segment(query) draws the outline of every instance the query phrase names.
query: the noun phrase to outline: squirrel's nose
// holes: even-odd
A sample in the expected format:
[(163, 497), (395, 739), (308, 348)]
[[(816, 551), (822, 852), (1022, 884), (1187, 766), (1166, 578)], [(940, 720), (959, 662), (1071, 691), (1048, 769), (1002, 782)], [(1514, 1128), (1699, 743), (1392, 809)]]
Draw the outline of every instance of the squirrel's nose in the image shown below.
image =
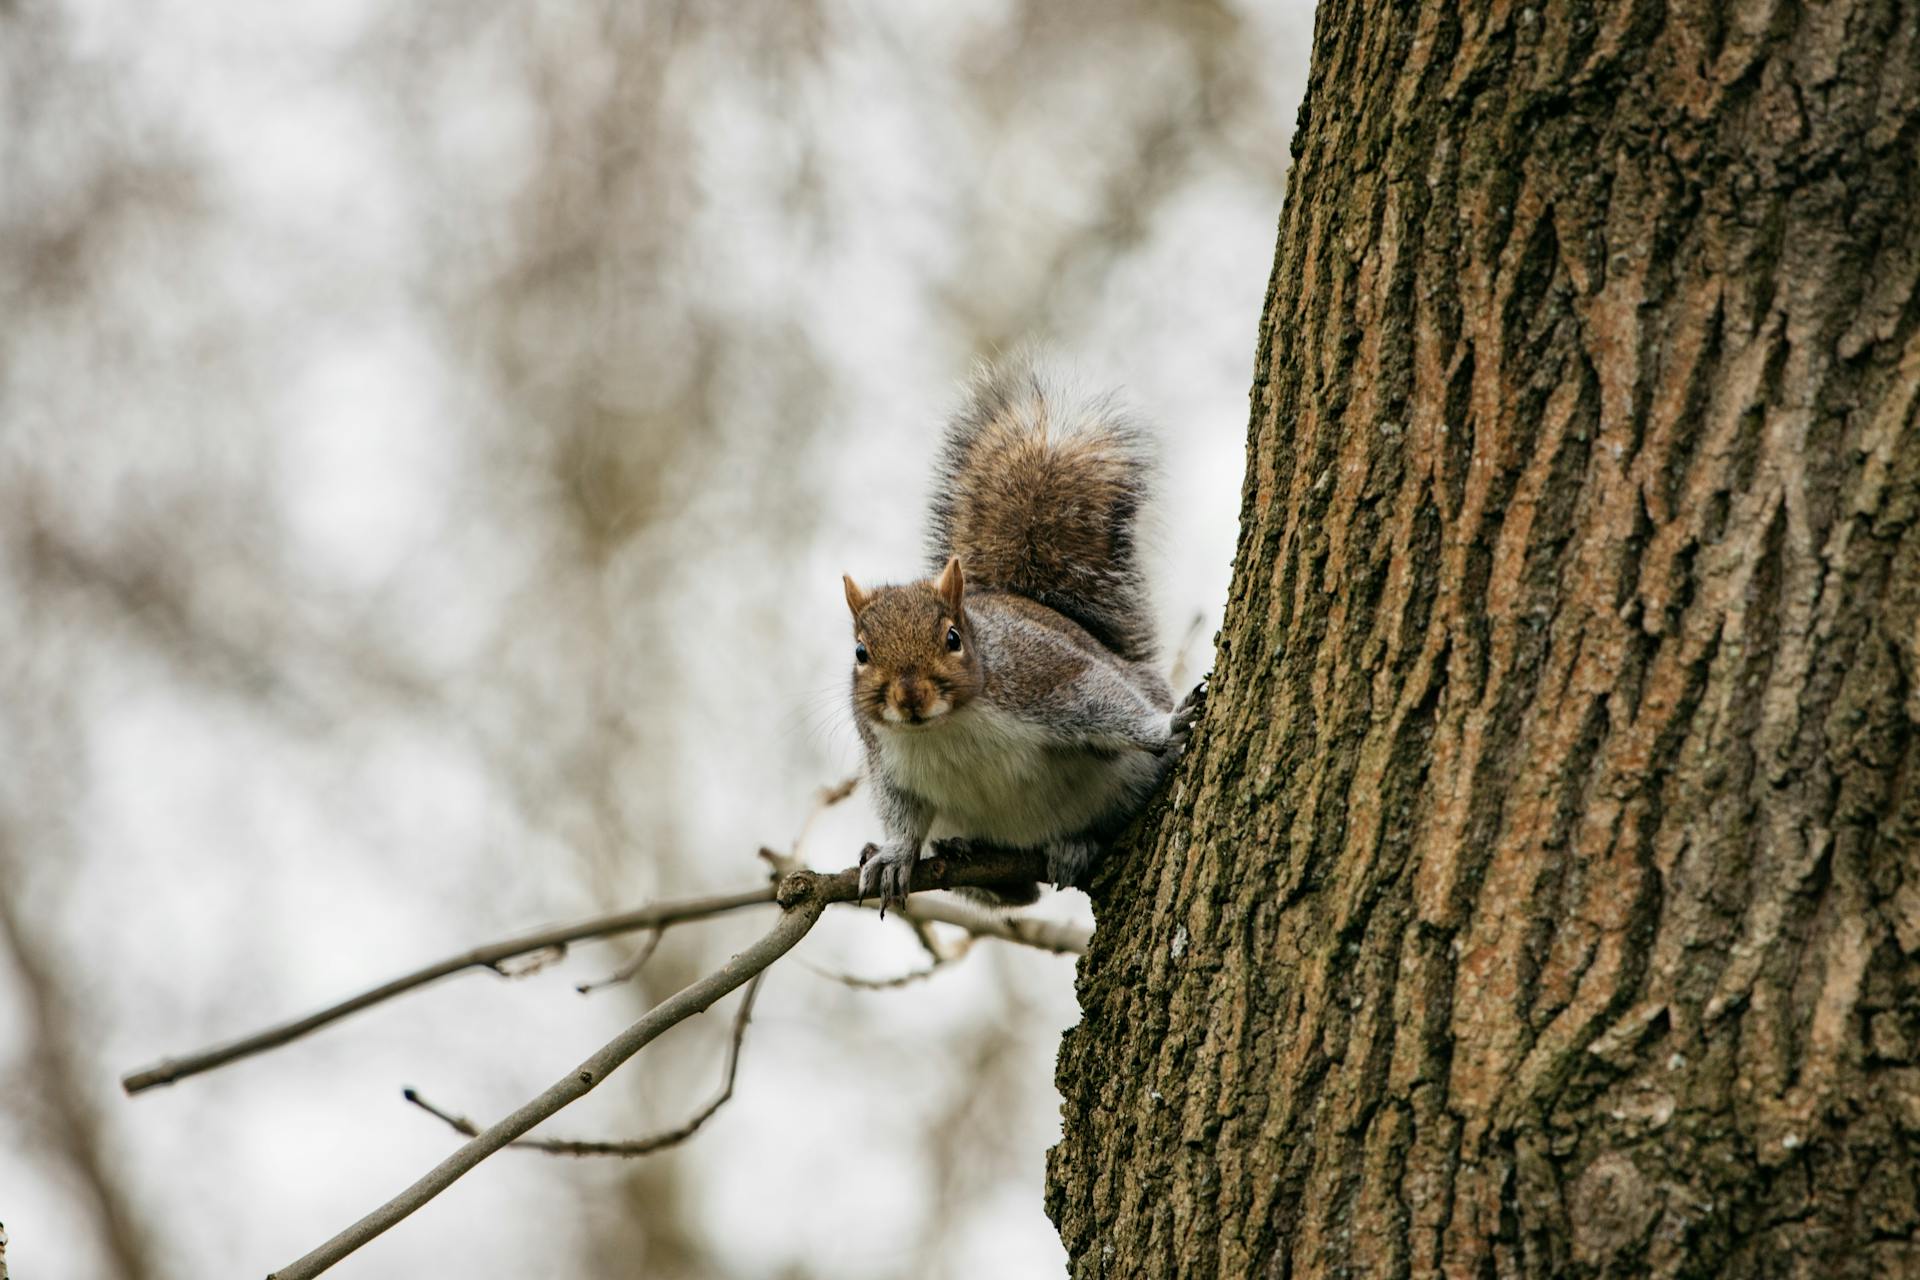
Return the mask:
[(929, 700), (927, 686), (917, 676), (907, 675), (895, 681), (891, 688), (891, 700), (899, 710), (913, 718), (918, 718)]

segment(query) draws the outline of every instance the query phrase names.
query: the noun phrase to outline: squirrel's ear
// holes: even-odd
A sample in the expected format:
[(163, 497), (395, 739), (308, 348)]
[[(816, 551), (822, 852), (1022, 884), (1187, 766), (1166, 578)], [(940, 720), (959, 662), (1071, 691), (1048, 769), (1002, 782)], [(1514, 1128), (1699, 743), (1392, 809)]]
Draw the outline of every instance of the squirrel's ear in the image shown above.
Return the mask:
[(871, 599), (871, 594), (862, 590), (849, 575), (843, 574), (843, 582), (847, 603), (856, 620)]
[(937, 592), (953, 612), (957, 615), (961, 609), (964, 590), (964, 580), (960, 558), (955, 556), (949, 559), (936, 584)]

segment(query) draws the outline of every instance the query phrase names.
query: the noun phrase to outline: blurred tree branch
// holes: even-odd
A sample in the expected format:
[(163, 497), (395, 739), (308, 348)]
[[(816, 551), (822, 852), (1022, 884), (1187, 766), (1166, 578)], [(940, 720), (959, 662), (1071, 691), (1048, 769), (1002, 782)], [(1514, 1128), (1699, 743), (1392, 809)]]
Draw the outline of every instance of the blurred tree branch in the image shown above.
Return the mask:
[[(121, 1086), (131, 1096), (292, 1042), (345, 1017), (467, 969), (485, 968), (509, 978), (531, 970), (509, 971), (506, 963), (524, 955), (565, 950), (570, 943), (642, 930), (653, 931), (775, 902), (776, 887), (770, 886), (740, 892), (654, 904), (521, 935), (483, 945), (433, 963), (308, 1014), (219, 1045), (162, 1061), (124, 1075)], [(1088, 942), (1087, 931), (1077, 925), (1013, 916), (999, 916), (960, 902), (912, 899), (897, 913), (909, 924), (943, 923), (959, 927), (975, 937), (993, 938), (1058, 954), (1083, 954)], [(915, 890), (996, 883), (991, 876), (982, 879), (981, 868), (999, 868), (1001, 879), (1044, 879), (1044, 870), (1032, 858), (994, 849), (989, 856), (956, 863), (938, 857), (924, 860), (916, 872)], [(862, 905), (852, 890), (841, 894), (836, 887), (832, 903)], [(826, 882), (836, 886), (848, 871)]]
[(808, 933), (828, 903), (816, 892), (801, 892), (770, 933), (719, 968), (661, 1003), (536, 1098), (476, 1136), (402, 1192), (285, 1269), (271, 1274), (269, 1280), (306, 1280), (321, 1273), (429, 1202), (481, 1161), (592, 1090), (615, 1069), (665, 1031), (713, 1003), (764, 970)]
[[(557, 959), (575, 942), (646, 930), (651, 935), (636, 957), (606, 979), (577, 985), (581, 994), (633, 977), (646, 962), (666, 928), (773, 902), (776, 890), (772, 884), (752, 890), (659, 903), (524, 934), (480, 946), (433, 963), (308, 1014), (231, 1041), (131, 1072), (121, 1079), (129, 1096), (281, 1046), (345, 1017), (451, 975), (473, 968), (490, 969), (502, 977), (523, 977), (551, 961), (509, 969), (508, 961), (549, 952)], [(988, 937), (1059, 954), (1083, 954), (1089, 942), (1089, 931), (1072, 924), (998, 914), (959, 901), (911, 900), (899, 913), (918, 933), (934, 922), (956, 926), (976, 938)], [(851, 778), (821, 791), (789, 854), (763, 848), (760, 852), (778, 880), (806, 871), (800, 852), (819, 814), (853, 794), (858, 778)], [(925, 880), (940, 858), (923, 864), (915, 881)], [(980, 864), (982, 850), (968, 854), (968, 860)], [(928, 946), (937, 963), (944, 958), (934, 946)], [(964, 884), (988, 883), (970, 878)]]
[[(98, 1113), (84, 1090), (86, 1044), (52, 966), (47, 963), (40, 943), (28, 934), (15, 895), (0, 892), (0, 959), (14, 971), (27, 1014), (27, 1089), (38, 1096), (44, 1108), (45, 1149), (67, 1167), (96, 1228), (99, 1247), (116, 1280), (143, 1280), (152, 1275), (150, 1235), (124, 1185), (103, 1139)], [(4, 1233), (0, 1231), (0, 1280), (6, 1276)], [(17, 868), (0, 866), (17, 885)]]
[[(680, 1143), (695, 1134), (732, 1096), (743, 1038), (764, 971), (804, 937), (830, 904), (860, 903), (858, 867), (827, 876), (800, 866), (804, 839), (820, 812), (852, 794), (852, 782), (824, 789), (789, 854), (762, 849), (777, 882), (764, 888), (652, 905), (483, 945), (394, 979), (299, 1019), (129, 1074), (121, 1082), (129, 1095), (283, 1045), (353, 1013), (469, 968), (488, 968), (506, 977), (532, 971), (506, 967), (516, 957), (564, 952), (571, 942), (645, 929), (653, 936), (626, 971), (638, 971), (665, 928), (775, 902), (783, 909), (780, 921), (760, 941), (659, 1004), (564, 1078), (501, 1121), (484, 1130), (406, 1090), (405, 1098), (469, 1137), (467, 1143), (401, 1193), (276, 1276), (284, 1280), (317, 1275), (418, 1209), (493, 1152), (514, 1144), (557, 1154), (640, 1156)], [(596, 1087), (608, 1074), (672, 1026), (705, 1009), (742, 984), (749, 984), (734, 1025), (721, 1090), (707, 1106), (674, 1130), (634, 1141), (526, 1140), (523, 1134)], [(963, 953), (942, 949), (929, 928), (934, 922), (958, 925), (973, 939), (987, 936), (1059, 953), (1085, 950), (1084, 929), (1001, 915), (963, 904), (910, 899), (899, 914), (940, 964)], [(945, 844), (917, 866), (913, 888), (921, 891), (1045, 879), (1045, 859), (1038, 851)]]
[(463, 970), (482, 967), (511, 977), (501, 966), (516, 957), (564, 948), (572, 942), (646, 929), (659, 929), (774, 901), (772, 886), (738, 893), (663, 903), (526, 934), (478, 947), (406, 974), (300, 1018), (183, 1057), (167, 1059), (122, 1077), (126, 1093), (135, 1094), (289, 1043), (346, 1016)]
[[(1210, 166), (1269, 176), (1285, 146), (1249, 145), (1277, 80), (1233, 6), (1125, 0), (1119, 5), (1041, 5), (1035, 0), (926, 29), (882, 24), (815, 4), (754, 6), (752, 22), (682, 4), (480, 9), (441, 1), (336, 19), (340, 46), (305, 47), (305, 23), (261, 25), (313, 91), (302, 120), (259, 119), (230, 95), (244, 81), (190, 22), (114, 39), (59, 6), (0, 7), (0, 406), (10, 427), (0, 570), (27, 597), (2, 630), (23, 685), (72, 691), (50, 713), (0, 709), (0, 738), (72, 730), (75, 758), (106, 762), (61, 806), (37, 798), (77, 760), (27, 745), (14, 773), (36, 810), (109, 832), (107, 805), (146, 793), (103, 753), (129, 722), (128, 706), (180, 717), (219, 762), (267, 740), (288, 756), (284, 794), (258, 798), (262, 814), (357, 783), (352, 770), (368, 740), (426, 739), (510, 815), (474, 857), (509, 861), (537, 843), (576, 858), (540, 865), (565, 909), (609, 913), (634, 901), (680, 899), (700, 888), (682, 851), (713, 847), (674, 770), (697, 758), (703, 730), (679, 717), (685, 675), (670, 622), (683, 566), (714, 574), (705, 520), (737, 531), (775, 575), (791, 575), (822, 518), (807, 468), (736, 467), (741, 441), (808, 457), (810, 439), (885, 388), (866, 343), (819, 322), (822, 302), (864, 301), (846, 289), (876, 209), (882, 227), (906, 203), (937, 218), (914, 264), (887, 268), (932, 312), (901, 341), (930, 371), (1035, 327), (1098, 347), (1109, 284), (1151, 251), (1156, 227)], [(305, 474), (307, 415), (336, 413), (368, 333), (384, 353), (419, 339), (436, 354), (414, 368), (368, 360), (375, 374), (353, 416), (394, 417), (381, 452), (438, 450), (432, 501), (411, 509), (386, 571), (330, 557), (362, 540), (316, 537), (302, 503), (351, 491), (359, 471)], [(600, 1274), (713, 1274), (699, 1216), (686, 1210), (713, 1188), (678, 1161), (630, 1165), (625, 1186), (597, 1177), (581, 1234), (601, 1241)], [(112, 1016), (148, 1035), (156, 939), (196, 933), (197, 916), (127, 921), (116, 952), (25, 914), (30, 940), (71, 1004), (76, 1051)], [(341, 171), (360, 189), (315, 233), (304, 225), (327, 200), (297, 200), (296, 217), (235, 195), (271, 173), (268, 123), (323, 129), (337, 111), (374, 165)], [(165, 842), (75, 838), (69, 859), (29, 853), (57, 920), (96, 918), (117, 858), (139, 869)], [(916, 898), (905, 918), (1060, 952), (1086, 947), (1086, 931)], [(725, 957), (721, 930), (683, 934), (616, 995), (644, 1008)], [(1036, 1131), (890, 1136), (943, 1172), (960, 1156), (1028, 1170)], [(124, 1190), (144, 1192), (156, 1259), (198, 1247), (166, 1184), (109, 1161)], [(876, 137), (852, 147), (843, 97), (918, 152), (897, 190)], [(329, 821), (389, 849), (392, 797), (329, 810)], [(164, 1114), (104, 1132), (104, 1150), (165, 1150)], [(955, 1224), (988, 1220), (944, 1200), (920, 1247), (953, 1256)], [(845, 70), (880, 38), (905, 76), (871, 84)], [(940, 1047), (1005, 1030), (1007, 1000), (992, 1001), (992, 1028), (953, 1018)], [(434, 431), (412, 430), (385, 383), (420, 391)], [(647, 1071), (678, 1082), (676, 1044), (651, 1056)], [(724, 265), (772, 249), (770, 273)], [(1048, 1085), (1032, 1070), (1007, 1087), (1023, 1095)], [(257, 1122), (242, 1106), (222, 1120), (236, 1134)], [(1024, 1042), (1037, 1047), (1047, 1016), (1026, 1019)], [(707, 514), (688, 495), (731, 495)]]
[[(828, 905), (858, 901), (859, 870), (856, 866), (828, 876), (800, 870), (784, 877), (774, 893), (783, 913), (773, 930), (722, 966), (662, 1002), (539, 1096), (477, 1135), (405, 1190), (287, 1268), (272, 1274), (269, 1280), (305, 1280), (318, 1275), (423, 1206), (484, 1159), (589, 1092), (629, 1058), (666, 1031), (762, 973), (810, 932)], [(937, 856), (923, 860), (915, 870), (915, 891), (1000, 884), (1013, 880), (1042, 880), (1046, 875), (1045, 857), (1039, 850), (1009, 850), (981, 847), (965, 860)]]

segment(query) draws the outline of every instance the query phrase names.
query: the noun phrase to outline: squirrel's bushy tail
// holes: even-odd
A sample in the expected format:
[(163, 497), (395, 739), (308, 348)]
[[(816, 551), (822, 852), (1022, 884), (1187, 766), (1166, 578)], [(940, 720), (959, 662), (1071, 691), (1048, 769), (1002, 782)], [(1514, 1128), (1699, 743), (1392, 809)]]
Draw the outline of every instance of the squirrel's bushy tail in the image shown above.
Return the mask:
[(960, 557), (970, 586), (1016, 592), (1066, 615), (1124, 658), (1143, 661), (1153, 658), (1153, 631), (1137, 547), (1138, 515), (1148, 495), (1152, 466), (1146, 431), (1115, 396), (1083, 393), (1025, 353), (976, 370), (964, 406), (949, 426), (935, 486), (930, 545), (936, 572), (952, 554)]

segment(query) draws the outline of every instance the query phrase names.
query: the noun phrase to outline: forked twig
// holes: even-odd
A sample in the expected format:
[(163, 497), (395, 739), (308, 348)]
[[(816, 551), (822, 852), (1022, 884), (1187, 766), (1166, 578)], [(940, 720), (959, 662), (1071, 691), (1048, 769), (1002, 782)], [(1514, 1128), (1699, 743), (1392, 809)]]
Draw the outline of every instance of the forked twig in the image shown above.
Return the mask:
[(637, 975), (656, 951), (664, 934), (664, 929), (653, 929), (646, 935), (634, 957), (604, 978), (577, 983), (574, 990), (583, 996), (595, 990), (625, 983)]
[(620, 1065), (669, 1028), (704, 1009), (763, 970), (807, 934), (828, 904), (821, 895), (810, 893), (783, 914), (773, 930), (711, 974), (705, 976), (659, 1004), (570, 1073), (504, 1119), (477, 1134), (398, 1195), (284, 1269), (274, 1273), (268, 1280), (311, 1280), (430, 1201), (485, 1158), (593, 1089)]
[[(596, 1087), (606, 1076), (658, 1036), (757, 976), (810, 932), (828, 905), (857, 900), (860, 870), (853, 867), (828, 877), (802, 871), (784, 877), (776, 891), (783, 912), (774, 929), (723, 965), (656, 1006), (570, 1073), (512, 1114), (474, 1136), (409, 1187), (285, 1269), (275, 1273), (268, 1280), (311, 1280), (433, 1199), (481, 1161)], [(936, 856), (914, 868), (915, 890), (986, 885), (1041, 878), (1045, 874), (1044, 857), (1037, 851), (995, 850), (960, 862)]]
[[(764, 975), (764, 969), (747, 984), (732, 1030), (724, 1066), (722, 1087), (709, 1103), (686, 1122), (676, 1128), (640, 1139), (607, 1141), (548, 1138), (517, 1138), (507, 1146), (540, 1151), (550, 1154), (583, 1157), (640, 1157), (688, 1140), (732, 1098), (743, 1040)], [(412, 1088), (402, 1090), (405, 1100), (438, 1118), (459, 1133), (476, 1138), (481, 1131), (471, 1120), (445, 1111), (431, 1104)]]
[(926, 979), (964, 955), (967, 947), (963, 944), (951, 954), (936, 959), (924, 967), (885, 978), (868, 978), (853, 974), (827, 969), (801, 961), (797, 962), (819, 977), (856, 990), (871, 991), (891, 990), (909, 986)]

